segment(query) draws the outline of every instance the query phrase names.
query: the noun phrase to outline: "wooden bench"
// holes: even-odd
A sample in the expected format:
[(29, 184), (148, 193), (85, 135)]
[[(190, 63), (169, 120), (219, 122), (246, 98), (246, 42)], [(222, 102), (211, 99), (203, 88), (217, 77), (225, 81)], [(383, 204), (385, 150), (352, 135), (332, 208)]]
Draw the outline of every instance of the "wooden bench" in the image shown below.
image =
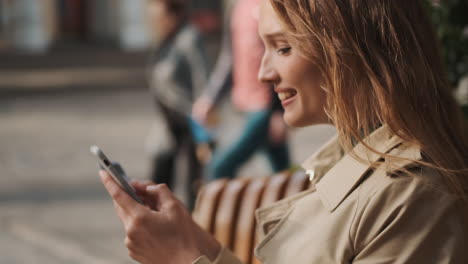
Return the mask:
[(225, 247), (231, 250), (246, 264), (260, 263), (253, 257), (253, 251), (256, 243), (255, 228), (255, 210), (260, 207), (268, 205), (276, 201), (309, 188), (309, 183), (308, 178), (303, 171), (296, 171), (294, 172), (286, 171), (273, 176), (265, 177), (243, 177), (230, 180), (223, 179), (209, 183), (200, 190), (193, 216), (196, 222), (207, 231), (213, 234), (220, 243)]

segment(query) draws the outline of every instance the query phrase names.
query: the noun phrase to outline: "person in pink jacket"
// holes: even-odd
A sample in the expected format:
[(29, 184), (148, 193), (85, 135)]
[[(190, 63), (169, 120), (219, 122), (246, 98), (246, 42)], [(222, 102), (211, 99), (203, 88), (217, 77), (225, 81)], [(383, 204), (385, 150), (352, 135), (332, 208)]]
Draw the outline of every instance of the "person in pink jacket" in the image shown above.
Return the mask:
[(241, 127), (240, 135), (225, 148), (215, 151), (213, 157), (208, 166), (207, 173), (209, 180), (224, 178), (232, 178), (236, 176), (239, 168), (253, 157), (255, 153), (260, 152), (266, 156), (273, 173), (288, 169), (291, 165), (287, 143), (287, 129), (281, 117), (282, 111), (278, 98), (274, 96), (270, 85), (259, 81), (257, 75), (264, 50), (262, 42), (258, 35), (258, 20), (260, 0), (237, 0), (232, 12), (230, 27), (224, 35), (221, 52), (219, 56), (214, 70), (209, 79), (206, 87), (201, 95), (195, 102), (193, 109), (193, 117), (202, 123), (206, 123), (209, 115), (229, 88), (233, 106), (245, 116), (245, 122)]

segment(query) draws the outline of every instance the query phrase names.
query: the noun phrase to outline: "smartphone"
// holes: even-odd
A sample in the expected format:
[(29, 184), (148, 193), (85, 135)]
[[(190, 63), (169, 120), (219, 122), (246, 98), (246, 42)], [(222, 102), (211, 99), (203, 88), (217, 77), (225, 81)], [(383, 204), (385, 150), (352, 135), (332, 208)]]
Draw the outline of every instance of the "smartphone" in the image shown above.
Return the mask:
[(106, 170), (125, 192), (129, 195), (136, 201), (141, 204), (143, 204), (143, 202), (140, 198), (136, 193), (135, 189), (133, 188), (129, 182), (129, 179), (124, 171), (119, 164), (111, 162), (99, 147), (95, 146), (90, 146), (90, 152), (95, 155), (98, 159), (99, 164), (102, 169)]

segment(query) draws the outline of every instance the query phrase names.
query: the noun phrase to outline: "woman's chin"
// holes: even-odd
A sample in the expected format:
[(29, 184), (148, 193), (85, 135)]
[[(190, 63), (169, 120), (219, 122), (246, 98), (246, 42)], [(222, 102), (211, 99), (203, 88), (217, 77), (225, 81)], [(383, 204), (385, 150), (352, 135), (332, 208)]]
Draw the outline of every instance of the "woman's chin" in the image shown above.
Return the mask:
[(294, 113), (291, 113), (287, 111), (285, 111), (284, 116), (284, 120), (287, 125), (291, 127), (304, 127), (310, 125), (307, 121), (306, 123), (303, 117), (302, 119), (301, 116)]
[(325, 124), (328, 122), (324, 121), (323, 121), (316, 117), (311, 115), (299, 115), (296, 113), (285, 111), (284, 116), (284, 120), (287, 125), (291, 127), (297, 127), (297, 128), (321, 124)]

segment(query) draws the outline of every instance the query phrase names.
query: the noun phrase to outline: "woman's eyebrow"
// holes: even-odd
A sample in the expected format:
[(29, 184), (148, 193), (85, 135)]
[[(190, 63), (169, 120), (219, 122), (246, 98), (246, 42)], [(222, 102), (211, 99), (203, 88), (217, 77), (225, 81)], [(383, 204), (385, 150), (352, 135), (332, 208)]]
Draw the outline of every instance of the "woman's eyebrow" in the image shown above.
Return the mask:
[(271, 32), (264, 34), (265, 38), (272, 39), (279, 39), (277, 38), (283, 39), (285, 38), (285, 34), (281, 31), (274, 31), (276, 32)]
[(276, 31), (272, 32), (267, 32), (262, 36), (260, 37), (264, 39), (264, 41), (274, 44), (273, 43), (286, 41), (286, 37), (284, 33), (285, 32), (279, 31)]

